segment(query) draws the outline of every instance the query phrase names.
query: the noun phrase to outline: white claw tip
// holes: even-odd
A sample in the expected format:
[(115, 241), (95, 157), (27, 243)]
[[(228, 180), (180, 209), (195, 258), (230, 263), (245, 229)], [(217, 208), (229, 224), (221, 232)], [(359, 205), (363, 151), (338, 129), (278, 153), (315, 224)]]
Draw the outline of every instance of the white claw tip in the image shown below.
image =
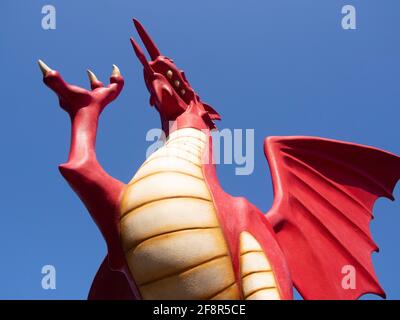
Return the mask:
[(121, 75), (120, 70), (114, 63), (112, 66), (113, 67), (112, 70), (112, 76), (119, 76)]
[(38, 64), (43, 75), (44, 76), (46, 76), (47, 73), (53, 70), (48, 66), (41, 60), (39, 58), (38, 63)]
[(95, 74), (91, 71), (92, 70), (87, 69), (87, 73), (90, 81), (91, 83), (96, 82), (98, 82), (99, 81)]

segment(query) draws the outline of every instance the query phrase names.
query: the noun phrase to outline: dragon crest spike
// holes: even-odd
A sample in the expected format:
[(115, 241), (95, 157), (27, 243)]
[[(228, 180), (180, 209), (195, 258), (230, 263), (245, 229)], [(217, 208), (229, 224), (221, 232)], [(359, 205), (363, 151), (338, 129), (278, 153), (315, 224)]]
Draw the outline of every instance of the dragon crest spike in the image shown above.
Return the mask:
[(140, 47), (133, 38), (130, 38), (131, 43), (134, 49), (136, 55), (141, 63), (145, 69), (147, 71), (151, 74), (155, 72), (153, 70), (146, 58), (141, 48)]
[(161, 55), (159, 50), (152, 39), (144, 28), (141, 24), (137, 19), (133, 19), (134, 24), (139, 35), (142, 41), (152, 60), (154, 60), (159, 56)]

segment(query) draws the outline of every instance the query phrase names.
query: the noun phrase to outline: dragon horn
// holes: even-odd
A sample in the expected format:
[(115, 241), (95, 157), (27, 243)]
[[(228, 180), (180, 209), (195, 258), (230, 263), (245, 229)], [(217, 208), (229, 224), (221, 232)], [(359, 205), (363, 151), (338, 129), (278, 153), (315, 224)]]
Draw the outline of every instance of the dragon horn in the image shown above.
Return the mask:
[(155, 60), (159, 55), (160, 57), (160, 52), (156, 45), (139, 21), (135, 19), (133, 19), (134, 24), (139, 35), (152, 60)]
[(155, 72), (153, 70), (146, 58), (141, 48), (140, 47), (133, 38), (130, 38), (131, 43), (134, 49), (136, 55), (146, 71), (147, 71), (151, 74)]

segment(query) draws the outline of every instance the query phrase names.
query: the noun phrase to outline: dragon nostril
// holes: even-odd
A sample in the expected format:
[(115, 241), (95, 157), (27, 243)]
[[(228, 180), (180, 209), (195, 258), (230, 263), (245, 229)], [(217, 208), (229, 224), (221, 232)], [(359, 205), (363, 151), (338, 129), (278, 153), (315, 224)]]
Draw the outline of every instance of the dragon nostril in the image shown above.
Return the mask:
[(173, 72), (170, 70), (168, 70), (166, 74), (169, 79), (171, 79), (173, 75)]

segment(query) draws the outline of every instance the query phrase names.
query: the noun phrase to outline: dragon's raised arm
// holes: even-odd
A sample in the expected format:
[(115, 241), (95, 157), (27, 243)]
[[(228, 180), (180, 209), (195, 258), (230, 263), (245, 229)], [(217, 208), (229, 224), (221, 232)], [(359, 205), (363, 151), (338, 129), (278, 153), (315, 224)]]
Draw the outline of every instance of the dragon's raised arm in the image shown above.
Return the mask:
[(48, 67), (43, 61), (39, 60), (39, 66), (43, 74), (43, 80), (46, 85), (55, 92), (59, 99), (60, 106), (69, 114), (71, 121), (71, 142), (69, 156), (67, 162), (59, 166), (60, 172), (83, 202), (101, 231), (107, 243), (109, 254), (114, 256), (111, 260), (117, 265), (122, 263), (118, 250), (110, 249), (110, 247), (120, 247), (119, 233), (117, 229), (119, 217), (118, 206), (124, 184), (107, 174), (96, 159), (95, 144), (99, 117), (104, 108), (117, 98), (123, 87), (124, 80), (117, 66), (113, 65), (112, 73), (109, 85), (105, 87), (102, 82), (98, 80), (94, 73), (88, 69), (91, 91), (66, 83), (58, 72)]

